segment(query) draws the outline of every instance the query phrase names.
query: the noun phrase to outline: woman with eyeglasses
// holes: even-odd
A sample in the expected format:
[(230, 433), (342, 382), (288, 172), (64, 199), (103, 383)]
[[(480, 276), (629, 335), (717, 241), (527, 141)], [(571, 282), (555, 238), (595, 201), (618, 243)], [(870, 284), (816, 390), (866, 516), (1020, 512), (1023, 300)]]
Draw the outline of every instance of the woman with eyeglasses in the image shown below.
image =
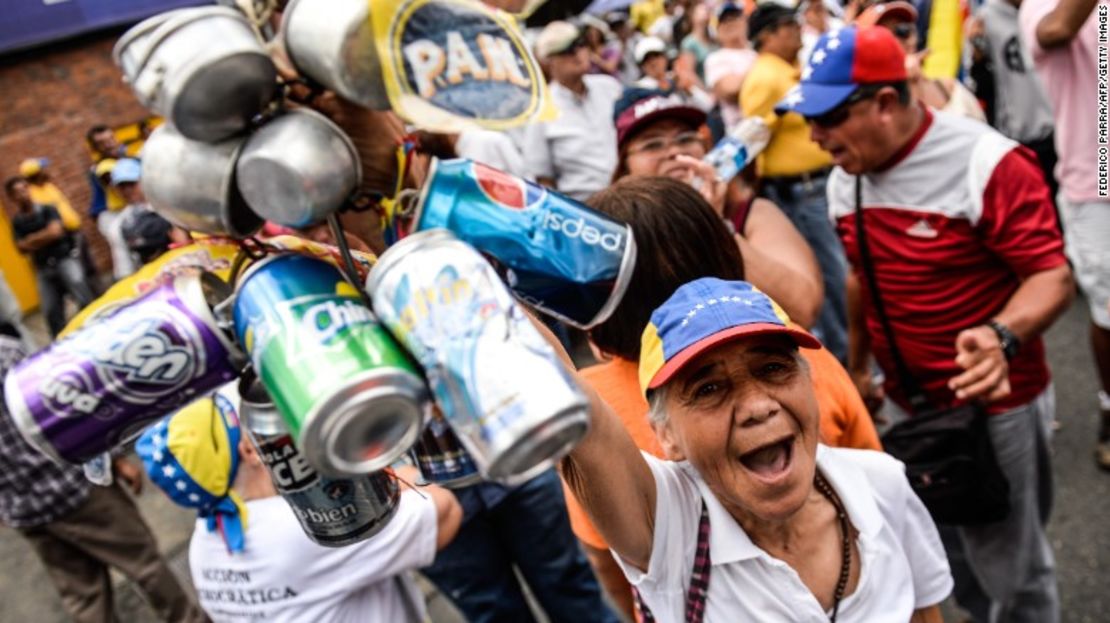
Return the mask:
[(893, 33), (905, 51), (907, 75), (912, 97), (929, 107), (986, 122), (986, 117), (975, 95), (955, 78), (927, 78), (922, 72), (923, 61), (929, 53), (928, 48), (919, 50), (919, 39), (917, 27), (918, 13), (912, 3), (902, 0), (873, 4), (861, 13), (855, 23), (860, 28), (877, 25), (888, 29)]
[(814, 254), (797, 230), (772, 202), (751, 197), (752, 193), (739, 181), (731, 184), (717, 178), (714, 169), (702, 161), (708, 150), (705, 130), (706, 112), (683, 103), (680, 98), (656, 90), (628, 89), (614, 108), (618, 143), (618, 162), (613, 181), (630, 175), (671, 177), (694, 186), (719, 215), (732, 227), (752, 283), (780, 303), (795, 321), (808, 329), (815, 321), (823, 299), (823, 285)]

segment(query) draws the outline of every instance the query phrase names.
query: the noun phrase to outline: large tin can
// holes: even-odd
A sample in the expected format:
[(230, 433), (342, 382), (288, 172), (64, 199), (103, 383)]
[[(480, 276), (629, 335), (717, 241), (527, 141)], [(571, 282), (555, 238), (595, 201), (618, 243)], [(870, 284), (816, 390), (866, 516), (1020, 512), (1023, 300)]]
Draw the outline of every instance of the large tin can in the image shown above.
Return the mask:
[(630, 226), (615, 221), (570, 198), (504, 172), (464, 159), (433, 161), (415, 211), (414, 230), (445, 228), (493, 259), (513, 292), (527, 303), (576, 327), (586, 330), (606, 320), (622, 299), (635, 265), (636, 247)]
[(411, 455), (425, 482), (436, 484), (449, 488), (455, 488), (469, 485), (481, 481), (481, 476), (475, 464), (438, 408), (434, 410), (421, 436), (412, 447)]
[(4, 385), (5, 400), (19, 430), (33, 447), (60, 462), (81, 464), (133, 438), (153, 420), (174, 411), (237, 377), (242, 355), (217, 324), (211, 308), (228, 297), (231, 288), (210, 273), (177, 276), (108, 315), (90, 323), (28, 359), (9, 373)]
[(587, 401), (557, 356), (481, 255), (445, 230), (430, 230), (409, 236), (383, 254), (368, 277), (367, 286), (380, 319), (419, 360), (444, 415), (483, 474), (490, 479), (515, 482), (542, 471), (566, 454), (588, 430)]
[(254, 367), (301, 450), (316, 469), (331, 475), (358, 475), (385, 468), (404, 453), (421, 433), (429, 401), (427, 390), (414, 362), (398, 345), (334, 265), (308, 256), (285, 254), (272, 257), (252, 266), (239, 281), (233, 311), (235, 333), (251, 358)]
[(270, 474), (275, 488), (292, 509), (306, 534), (316, 543), (327, 546), (341, 546), (368, 538), (379, 532), (392, 518), (396, 511), (400, 493), (396, 478), (384, 470), (351, 478), (329, 478), (319, 475), (299, 451), (284, 421), (275, 408), (262, 384), (252, 377), (244, 377), (239, 388), (241, 398), (240, 414), (252, 442)]

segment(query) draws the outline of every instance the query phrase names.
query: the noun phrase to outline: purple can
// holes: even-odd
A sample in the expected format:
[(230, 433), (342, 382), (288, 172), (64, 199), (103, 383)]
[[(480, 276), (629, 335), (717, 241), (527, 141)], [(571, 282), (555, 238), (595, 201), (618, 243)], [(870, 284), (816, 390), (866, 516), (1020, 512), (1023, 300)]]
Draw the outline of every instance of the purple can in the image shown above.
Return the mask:
[(31, 357), (10, 372), (4, 384), (4, 399), (18, 429), (30, 444), (60, 463), (80, 464), (135, 437), (153, 420), (174, 411), (237, 377), (242, 354), (217, 324), (211, 308), (231, 294), (229, 286), (211, 273), (182, 275), (162, 284), (109, 315), (91, 323)]

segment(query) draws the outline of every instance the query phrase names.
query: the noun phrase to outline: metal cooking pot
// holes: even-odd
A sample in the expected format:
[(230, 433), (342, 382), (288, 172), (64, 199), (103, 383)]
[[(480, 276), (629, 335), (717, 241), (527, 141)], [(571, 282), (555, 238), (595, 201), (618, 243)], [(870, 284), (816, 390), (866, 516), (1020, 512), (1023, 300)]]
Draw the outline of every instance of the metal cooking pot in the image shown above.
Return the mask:
[(235, 163), (245, 139), (240, 137), (214, 144), (189, 140), (176, 131), (171, 125), (165, 124), (156, 129), (146, 141), (143, 151), (143, 189), (152, 207), (167, 220), (188, 230), (211, 234), (244, 237), (251, 235), (262, 226), (263, 220), (253, 213), (239, 194), (235, 182)]
[(310, 109), (298, 107), (262, 126), (248, 138), (236, 165), (236, 175), (239, 192), (254, 212), (273, 222), (297, 228), (320, 221), (340, 208), (361, 182), (361, 164), (355, 147), (351, 140), (338, 126), (322, 115)]
[(252, 118), (264, 109), (277, 93), (277, 72), (274, 64), (245, 17), (237, 11), (224, 7), (205, 7), (170, 11), (143, 21), (125, 33), (113, 49), (113, 57), (138, 98), (144, 105), (169, 119), (183, 135), (194, 140), (214, 142), (225, 139), (245, 129)]
[(326, 2), (309, 2), (305, 0), (292, 0), (287, 6), (283, 16), (282, 33), (286, 52), (299, 72), (353, 102), (376, 110), (388, 110), (390, 106), (380, 69), (369, 11), (370, 3), (366, 0), (330, 0)]

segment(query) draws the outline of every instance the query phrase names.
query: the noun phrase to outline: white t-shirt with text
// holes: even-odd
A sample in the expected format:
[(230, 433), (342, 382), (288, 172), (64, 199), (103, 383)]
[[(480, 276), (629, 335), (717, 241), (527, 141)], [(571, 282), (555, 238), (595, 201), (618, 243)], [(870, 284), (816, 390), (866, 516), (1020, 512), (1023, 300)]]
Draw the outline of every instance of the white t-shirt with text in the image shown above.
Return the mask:
[(192, 577), (201, 606), (214, 622), (242, 623), (247, 621), (328, 623), (361, 622), (405, 622), (411, 617), (406, 598), (419, 609), (415, 614), (423, 619), (424, 600), (405, 572), (431, 564), (436, 553), (437, 517), (434, 501), (413, 491), (404, 491), (393, 519), (374, 537), (344, 547), (332, 548), (313, 543), (305, 534), (288, 504), (278, 496), (246, 502), (248, 517), (244, 551), (230, 555), (219, 532), (208, 533), (205, 521), (198, 519), (190, 545), (189, 558)]

